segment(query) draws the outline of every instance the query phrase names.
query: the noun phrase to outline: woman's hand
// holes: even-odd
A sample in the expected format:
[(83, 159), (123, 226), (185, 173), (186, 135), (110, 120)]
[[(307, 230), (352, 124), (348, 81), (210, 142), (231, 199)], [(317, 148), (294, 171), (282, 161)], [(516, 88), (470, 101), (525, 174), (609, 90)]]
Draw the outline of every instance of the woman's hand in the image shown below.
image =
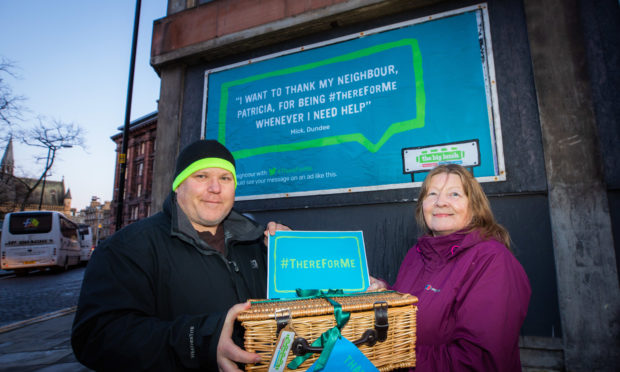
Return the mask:
[(369, 276), (370, 285), (369, 286), (367, 290), (368, 291), (373, 291), (384, 290), (388, 288), (388, 287), (387, 283), (382, 280)]

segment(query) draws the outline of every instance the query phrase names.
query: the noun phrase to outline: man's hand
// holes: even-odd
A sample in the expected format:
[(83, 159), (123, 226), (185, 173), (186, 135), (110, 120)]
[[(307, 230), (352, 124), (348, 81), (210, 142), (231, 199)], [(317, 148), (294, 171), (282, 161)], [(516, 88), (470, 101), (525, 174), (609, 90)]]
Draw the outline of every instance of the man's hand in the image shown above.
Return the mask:
[(219, 339), (217, 349), (217, 362), (219, 371), (241, 371), (237, 366), (235, 362), (246, 363), (258, 363), (261, 359), (260, 355), (247, 352), (236, 345), (232, 339), (232, 335), (235, 319), (240, 312), (249, 308), (251, 303), (247, 302), (246, 303), (236, 304), (228, 311)]
[(266, 247), (268, 244), (268, 239), (270, 235), (274, 235), (277, 230), (289, 231), (293, 230), (288, 227), (288, 226), (275, 222), (272, 221), (267, 224), (267, 227), (264, 233), (265, 238), (264, 239), (264, 243)]

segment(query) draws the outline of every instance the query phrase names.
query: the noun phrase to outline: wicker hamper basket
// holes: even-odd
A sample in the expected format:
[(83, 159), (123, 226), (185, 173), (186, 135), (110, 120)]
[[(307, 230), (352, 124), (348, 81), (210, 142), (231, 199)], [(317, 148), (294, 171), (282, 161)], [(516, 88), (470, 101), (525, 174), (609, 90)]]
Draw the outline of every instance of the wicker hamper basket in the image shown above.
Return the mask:
[[(379, 291), (348, 295), (329, 295), (329, 298), (340, 304), (343, 311), (351, 313), (350, 319), (340, 332), (350, 341), (360, 340), (366, 331), (375, 329), (375, 318), (378, 308), (387, 308), (387, 334), (384, 332), (373, 346), (362, 344), (357, 346), (380, 371), (388, 371), (399, 368), (410, 368), (415, 366), (415, 353), (417, 297), (393, 291)], [(281, 314), (289, 315), (287, 319), (294, 329), (297, 337), (302, 337), (310, 344), (320, 337), (322, 333), (336, 325), (333, 305), (324, 298), (306, 298), (286, 300), (251, 300), (251, 307), (237, 316), (245, 330), (245, 350), (260, 354), (262, 358), (260, 364), (246, 364), (246, 371), (267, 371), (277, 342), (278, 323), (283, 326)], [(298, 371), (304, 371), (314, 363), (321, 353), (316, 353), (299, 366)], [(296, 355), (291, 351), (286, 362), (287, 365)]]

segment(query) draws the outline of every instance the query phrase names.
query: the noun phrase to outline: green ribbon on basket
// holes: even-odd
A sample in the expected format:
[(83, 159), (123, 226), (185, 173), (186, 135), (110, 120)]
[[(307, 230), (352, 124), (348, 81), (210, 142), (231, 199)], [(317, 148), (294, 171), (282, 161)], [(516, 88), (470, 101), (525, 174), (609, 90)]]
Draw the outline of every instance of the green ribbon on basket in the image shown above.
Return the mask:
[[(330, 302), (334, 308), (334, 314), (336, 321), (336, 326), (326, 331), (310, 345), (314, 347), (323, 347), (323, 350), (316, 362), (315, 367), (315, 371), (321, 371), (327, 362), (336, 342), (341, 336), (341, 330), (346, 324), (350, 317), (350, 313), (342, 311), (342, 305), (330, 298), (329, 295), (335, 295), (344, 294), (342, 289), (328, 291), (308, 289), (306, 290), (298, 289), (296, 290), (298, 297), (323, 298)], [(296, 369), (314, 353), (306, 353), (305, 355), (296, 357), (286, 366), (290, 369)]]

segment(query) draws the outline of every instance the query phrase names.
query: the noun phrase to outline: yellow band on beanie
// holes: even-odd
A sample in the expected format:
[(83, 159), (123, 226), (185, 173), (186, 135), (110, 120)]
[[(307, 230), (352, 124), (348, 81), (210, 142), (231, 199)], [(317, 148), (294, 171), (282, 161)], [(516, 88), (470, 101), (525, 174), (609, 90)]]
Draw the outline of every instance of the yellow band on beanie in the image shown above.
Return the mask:
[(191, 164), (180, 173), (174, 180), (172, 186), (172, 190), (175, 191), (182, 182), (195, 172), (202, 169), (209, 168), (219, 168), (224, 169), (232, 173), (236, 189), (237, 184), (235, 166), (230, 162), (224, 159), (220, 158), (204, 158), (196, 161)]

